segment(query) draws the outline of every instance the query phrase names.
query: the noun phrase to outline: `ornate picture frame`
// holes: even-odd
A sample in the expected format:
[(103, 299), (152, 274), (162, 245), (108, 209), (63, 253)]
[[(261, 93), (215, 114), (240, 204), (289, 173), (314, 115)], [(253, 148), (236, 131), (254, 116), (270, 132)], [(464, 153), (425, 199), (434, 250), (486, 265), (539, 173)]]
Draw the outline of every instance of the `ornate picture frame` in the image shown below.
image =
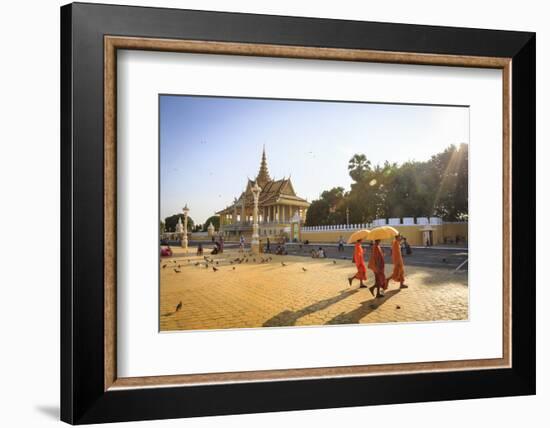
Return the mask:
[[(530, 33), (226, 13), (74, 3), (61, 8), (61, 178), (62, 201), (61, 270), (61, 416), (64, 421), (75, 424), (350, 406), (535, 394), (535, 263), (534, 258), (535, 218), (535, 35)], [(117, 146), (117, 49), (228, 55), (502, 69), (503, 179), (503, 286), (502, 358), (413, 363), (273, 370), (144, 377), (117, 377), (117, 304), (116, 282)]]

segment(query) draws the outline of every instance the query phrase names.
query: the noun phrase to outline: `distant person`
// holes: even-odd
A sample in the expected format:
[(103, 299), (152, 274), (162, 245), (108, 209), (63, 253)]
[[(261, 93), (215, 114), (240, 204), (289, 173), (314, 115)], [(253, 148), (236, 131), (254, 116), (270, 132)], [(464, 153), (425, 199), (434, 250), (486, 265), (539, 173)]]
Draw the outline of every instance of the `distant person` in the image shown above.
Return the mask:
[(384, 292), (387, 286), (384, 269), (385, 269), (384, 253), (380, 245), (380, 240), (375, 240), (371, 248), (371, 254), (369, 260), (368, 266), (373, 272), (375, 276), (375, 286), (377, 290), (376, 298), (380, 298), (384, 296)]
[(203, 248), (202, 243), (199, 243), (197, 249), (197, 256), (202, 256), (203, 254)]
[(269, 236), (267, 239), (266, 248), (266, 253), (271, 253), (270, 242)]
[(223, 235), (220, 235), (219, 242), (219, 252), (222, 253), (223, 253), (224, 249), (224, 239)]
[(319, 247), (317, 254), (318, 254), (318, 258), (325, 258), (326, 256), (324, 249), (321, 247)]
[(397, 235), (392, 243), (392, 253), (393, 271), (391, 276), (386, 279), (386, 289), (387, 289), (390, 279), (400, 283), (400, 289), (408, 288), (408, 286), (404, 284), (404, 264), (401, 251), (401, 243), (402, 239), (401, 235)]
[(343, 252), (344, 250), (344, 240), (342, 235), (341, 234), (338, 243), (338, 252)]
[(406, 255), (410, 255), (412, 254), (412, 250), (408, 242), (406, 237), (404, 237), (402, 238), (403, 242), (403, 246), (405, 250)]
[(363, 247), (361, 246), (362, 240), (360, 239), (355, 242), (355, 244), (353, 256), (353, 260), (355, 263), (357, 270), (356, 274), (348, 279), (349, 286), (351, 286), (354, 279), (360, 280), (360, 288), (367, 288), (363, 281), (366, 281), (367, 277), (366, 266), (365, 267)]
[(171, 249), (170, 246), (164, 246), (166, 247), (161, 247), (161, 257), (169, 257), (173, 254)]
[(241, 234), (239, 241), (239, 252), (244, 252), (245, 244), (245, 239), (243, 235)]
[(288, 254), (284, 245), (285, 244), (280, 244), (277, 246), (276, 253), (278, 255), (286, 255)]

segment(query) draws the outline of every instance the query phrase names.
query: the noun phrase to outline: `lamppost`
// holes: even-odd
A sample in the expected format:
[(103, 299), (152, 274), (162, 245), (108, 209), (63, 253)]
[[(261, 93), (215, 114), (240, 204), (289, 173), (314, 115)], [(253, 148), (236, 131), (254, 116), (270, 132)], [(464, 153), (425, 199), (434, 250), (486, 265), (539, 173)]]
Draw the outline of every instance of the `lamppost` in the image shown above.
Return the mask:
[(349, 227), (349, 207), (346, 207), (346, 223)]
[(182, 242), (182, 248), (188, 249), (188, 246), (187, 228), (188, 222), (188, 217), (189, 209), (186, 204), (183, 209), (184, 220), (184, 224)]
[(253, 195), (254, 200), (253, 215), (253, 231), (252, 235), (251, 246), (252, 252), (258, 254), (259, 252), (259, 235), (258, 212), (258, 206), (259, 196), (261, 191), (261, 187), (259, 187), (256, 181), (251, 190)]

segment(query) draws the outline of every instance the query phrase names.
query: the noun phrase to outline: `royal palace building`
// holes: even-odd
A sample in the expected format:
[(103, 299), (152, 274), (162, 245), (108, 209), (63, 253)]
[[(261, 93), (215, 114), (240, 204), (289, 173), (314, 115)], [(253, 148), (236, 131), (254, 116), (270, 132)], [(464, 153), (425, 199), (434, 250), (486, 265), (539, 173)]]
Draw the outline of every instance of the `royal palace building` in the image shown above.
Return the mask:
[(256, 183), (260, 189), (258, 201), (258, 215), (259, 235), (261, 239), (268, 237), (275, 239), (284, 236), (292, 240), (299, 240), (300, 228), (306, 217), (306, 213), (310, 203), (296, 194), (290, 178), (285, 178), (277, 180), (271, 178), (268, 171), (266, 156), (264, 147), (262, 155), (259, 171), (255, 180), (248, 179), (245, 190), (239, 196), (234, 198), (233, 204), (217, 212), (220, 217), (220, 232), (230, 239), (239, 238), (241, 234), (248, 239), (252, 236), (254, 204), (253, 189)]

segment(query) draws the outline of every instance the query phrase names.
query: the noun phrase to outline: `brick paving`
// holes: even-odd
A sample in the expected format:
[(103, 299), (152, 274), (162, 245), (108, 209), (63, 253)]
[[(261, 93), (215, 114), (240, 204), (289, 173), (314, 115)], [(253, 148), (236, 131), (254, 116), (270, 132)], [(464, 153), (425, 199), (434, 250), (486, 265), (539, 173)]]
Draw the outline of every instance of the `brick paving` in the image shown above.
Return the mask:
[[(358, 289), (359, 282), (355, 281), (352, 286), (348, 286), (347, 277), (356, 272), (350, 260), (316, 259), (298, 256), (272, 256), (272, 261), (261, 263), (261, 259), (269, 255), (248, 256), (248, 262), (230, 264), (232, 260), (243, 256), (235, 250), (229, 250), (220, 255), (210, 256), (215, 262), (206, 267), (203, 257), (197, 257), (192, 247), (186, 256), (183, 249), (175, 247), (174, 257), (161, 260), (160, 279), (160, 326), (162, 331), (200, 329), (250, 328), (267, 327), (327, 325), (338, 324), (466, 320), (468, 316), (468, 296), (467, 273), (454, 274), (452, 269), (405, 266), (408, 289), (399, 290), (399, 283), (391, 282), (385, 297), (376, 300), (367, 289)], [(374, 284), (374, 276), (369, 271), (367, 285)], [(390, 274), (392, 266), (388, 264), (385, 271)], [(181, 301), (181, 310), (175, 311)]]

